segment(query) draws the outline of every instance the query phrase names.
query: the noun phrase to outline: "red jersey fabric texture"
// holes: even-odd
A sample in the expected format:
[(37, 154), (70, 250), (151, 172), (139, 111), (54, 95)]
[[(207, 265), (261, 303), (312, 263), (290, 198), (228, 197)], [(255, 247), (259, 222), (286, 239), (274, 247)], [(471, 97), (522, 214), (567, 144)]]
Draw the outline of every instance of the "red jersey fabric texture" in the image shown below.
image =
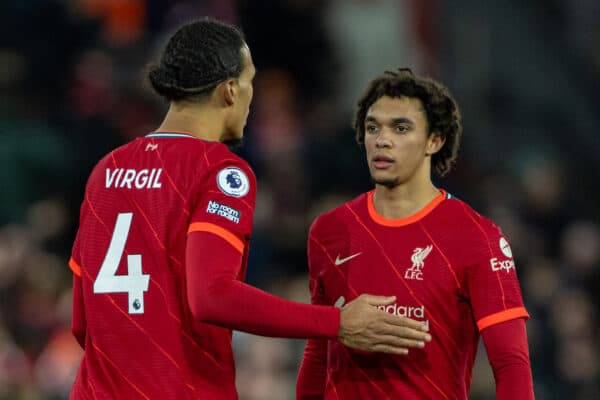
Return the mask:
[[(253, 330), (248, 314), (256, 307), (266, 307), (270, 294), (240, 286), (245, 277), (256, 195), (256, 178), (247, 163), (232, 153), (221, 143), (202, 141), (188, 134), (159, 132), (135, 140), (111, 152), (98, 163), (90, 175), (80, 213), (80, 224), (69, 264), (74, 274), (72, 331), (85, 350), (70, 396), (76, 399), (236, 399), (234, 361), (231, 346), (231, 327)], [(300, 313), (310, 337), (336, 337), (339, 326), (339, 311), (331, 307), (320, 307), (318, 311)], [(235, 302), (235, 292), (230, 291), (227, 298), (219, 298), (223, 291), (197, 297), (188, 289), (208, 287), (218, 288), (242, 287)], [(296, 309), (288, 304), (274, 303), (264, 314), (265, 318), (282, 319), (281, 314), (289, 313), (292, 319)], [(209, 246), (202, 247), (203, 255), (198, 257), (190, 250), (188, 236), (201, 243), (201, 237), (209, 238)], [(263, 329), (260, 333), (267, 335), (292, 335), (282, 322), (275, 330)], [(188, 298), (201, 300), (207, 304), (190, 306)], [(244, 313), (237, 309), (244, 302)], [(201, 276), (207, 282), (197, 283)]]
[[(317, 218), (310, 230), (308, 244), (311, 295), (313, 303), (342, 305), (363, 293), (397, 296), (396, 302), (381, 309), (387, 312), (427, 322), (433, 339), (422, 349), (411, 349), (408, 356), (395, 356), (354, 351), (336, 341), (308, 340), (297, 386), (298, 399), (467, 399), (480, 332), (512, 320), (529, 318), (523, 304), (510, 245), (498, 227), (461, 201), (444, 192), (413, 216), (396, 220), (385, 219), (374, 210), (373, 190)], [(525, 370), (530, 371), (524, 325), (518, 347), (513, 347), (518, 359), (526, 358)], [(503, 356), (494, 355), (497, 366), (505, 366)], [(492, 336), (491, 342), (498, 344), (497, 334)], [(531, 392), (531, 374), (527, 375)]]

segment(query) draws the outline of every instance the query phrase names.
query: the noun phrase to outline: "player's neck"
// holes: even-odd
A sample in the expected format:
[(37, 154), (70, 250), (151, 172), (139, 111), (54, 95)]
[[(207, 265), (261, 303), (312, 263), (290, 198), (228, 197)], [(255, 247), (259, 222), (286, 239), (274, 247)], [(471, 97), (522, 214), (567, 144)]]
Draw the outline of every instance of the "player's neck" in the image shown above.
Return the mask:
[(209, 107), (193, 106), (188, 105), (184, 106), (176, 104), (171, 104), (169, 110), (157, 131), (168, 132), (185, 132), (191, 134), (200, 139), (208, 141), (220, 141), (224, 130), (224, 118), (222, 118), (218, 111)]
[(394, 187), (389, 187), (381, 185), (376, 185), (376, 190), (373, 200), (374, 206), (378, 214), (388, 219), (397, 219), (409, 217), (422, 209), (435, 198), (440, 195), (440, 192), (429, 179), (426, 183), (420, 184), (401, 184)]

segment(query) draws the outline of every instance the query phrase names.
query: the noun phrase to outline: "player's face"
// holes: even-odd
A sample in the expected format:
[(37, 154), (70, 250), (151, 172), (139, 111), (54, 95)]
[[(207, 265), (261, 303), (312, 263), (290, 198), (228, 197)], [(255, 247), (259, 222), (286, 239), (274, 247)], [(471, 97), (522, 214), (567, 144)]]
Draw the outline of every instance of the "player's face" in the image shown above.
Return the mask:
[(419, 99), (406, 97), (395, 98), (383, 96), (371, 105), (367, 112), (364, 125), (365, 131), (365, 146), (370, 173), (376, 184), (392, 187), (417, 179), (430, 179), (430, 155), (438, 151), (443, 143), (438, 135), (429, 134), (425, 111)]
[(241, 51), (244, 64), (244, 67), (240, 75), (237, 80), (238, 94), (234, 111), (234, 118), (232, 130), (235, 139), (241, 139), (243, 135), (243, 130), (247, 122), (250, 104), (253, 96), (253, 80), (256, 72), (248, 46), (244, 45)]

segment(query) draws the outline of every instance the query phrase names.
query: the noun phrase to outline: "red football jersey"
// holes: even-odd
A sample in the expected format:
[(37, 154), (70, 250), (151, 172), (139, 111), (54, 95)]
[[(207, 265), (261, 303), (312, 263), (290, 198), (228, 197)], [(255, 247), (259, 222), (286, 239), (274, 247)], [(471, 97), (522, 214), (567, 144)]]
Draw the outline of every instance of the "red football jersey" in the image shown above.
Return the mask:
[(324, 392), (324, 399), (467, 399), (480, 332), (487, 327), (512, 319), (529, 317), (523, 305), (510, 246), (498, 227), (461, 201), (443, 192), (423, 209), (411, 217), (394, 220), (387, 219), (378, 214), (373, 204), (373, 190), (319, 217), (311, 227), (308, 244), (311, 295), (313, 303), (342, 305), (363, 293), (397, 296), (396, 303), (381, 308), (387, 312), (423, 321), (428, 324), (432, 339), (423, 349), (410, 349), (408, 357), (354, 351), (336, 341), (309, 340), (303, 363), (304, 384), (317, 386), (303, 391), (307, 393)]
[(243, 264), (239, 272), (240, 281), (244, 278), (256, 195), (255, 177), (247, 163), (229, 151), (225, 144), (203, 141), (184, 133), (152, 133), (112, 151), (97, 164), (88, 181), (80, 215), (80, 225), (69, 266), (81, 280), (81, 293), (74, 295), (74, 315), (79, 312), (85, 321), (85, 352), (71, 394), (75, 399), (237, 399), (230, 330), (193, 320), (186, 298), (185, 262), (186, 236), (191, 231), (207, 231), (220, 236), (243, 253)]

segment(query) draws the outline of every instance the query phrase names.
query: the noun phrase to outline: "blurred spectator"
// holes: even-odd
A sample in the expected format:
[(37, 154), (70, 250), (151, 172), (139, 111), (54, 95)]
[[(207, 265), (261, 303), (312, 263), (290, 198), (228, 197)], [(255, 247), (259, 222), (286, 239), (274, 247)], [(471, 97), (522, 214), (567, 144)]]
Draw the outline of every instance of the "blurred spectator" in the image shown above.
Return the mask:
[(88, 17), (100, 20), (102, 25), (104, 41), (116, 46), (124, 46), (131, 45), (142, 38), (144, 32), (144, 28), (146, 15), (146, 2), (143, 0), (78, 0), (79, 6), (82, 12)]
[(332, 0), (325, 16), (327, 30), (332, 42), (334, 52), (339, 59), (340, 65), (332, 76), (336, 83), (338, 114), (345, 118), (350, 115), (354, 106), (353, 102), (358, 98), (372, 77), (384, 70), (394, 70), (400, 67), (409, 67), (417, 71), (422, 70), (422, 55), (417, 43), (416, 25), (409, 2), (404, 0)]
[(236, 333), (234, 348), (236, 356), (236, 385), (238, 389), (240, 400), (290, 400), (294, 399), (295, 375), (296, 366), (293, 362), (293, 354), (287, 340), (260, 337), (241, 333)]

